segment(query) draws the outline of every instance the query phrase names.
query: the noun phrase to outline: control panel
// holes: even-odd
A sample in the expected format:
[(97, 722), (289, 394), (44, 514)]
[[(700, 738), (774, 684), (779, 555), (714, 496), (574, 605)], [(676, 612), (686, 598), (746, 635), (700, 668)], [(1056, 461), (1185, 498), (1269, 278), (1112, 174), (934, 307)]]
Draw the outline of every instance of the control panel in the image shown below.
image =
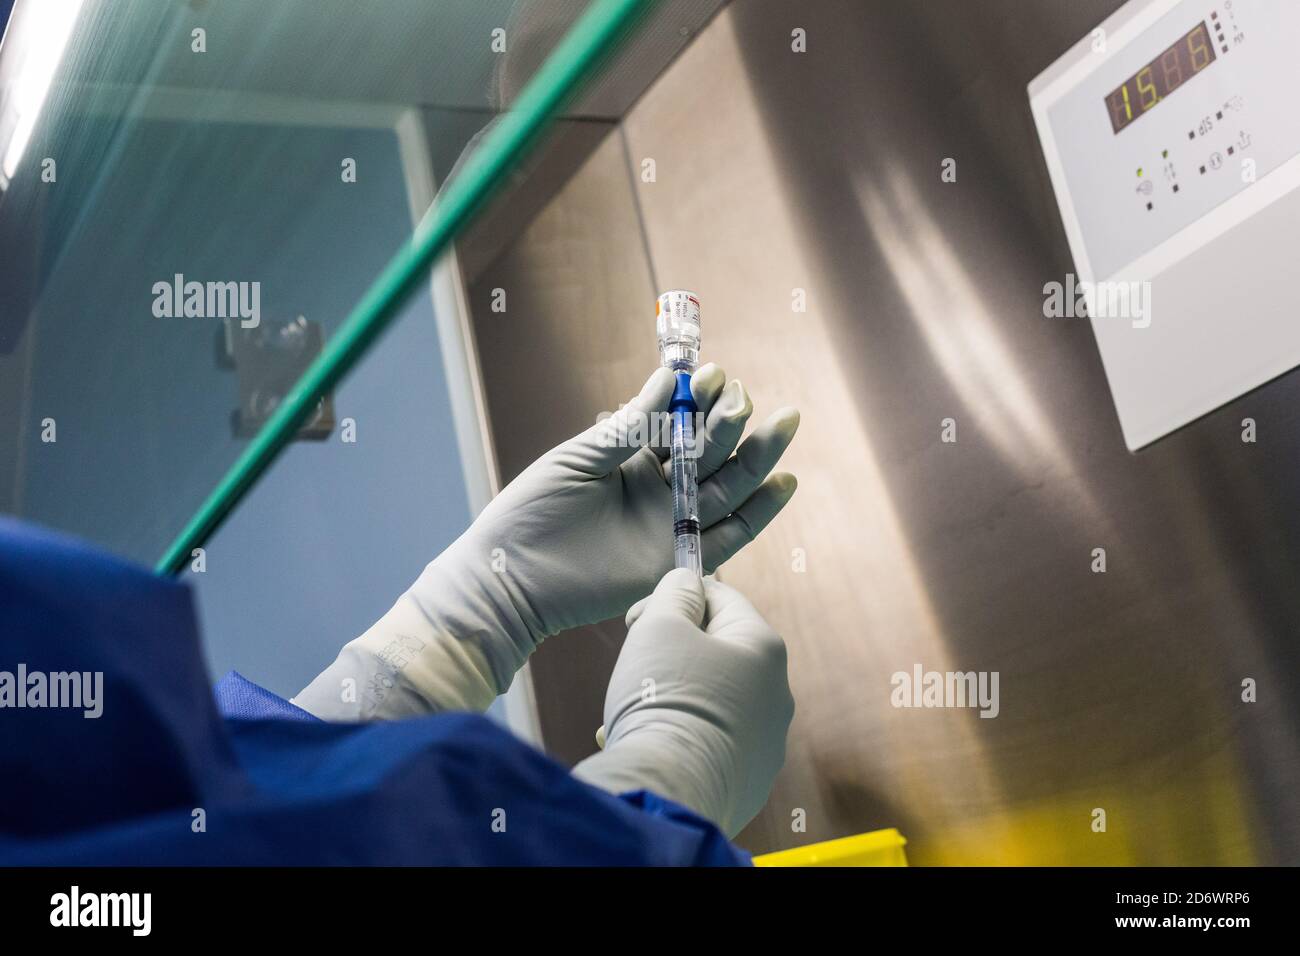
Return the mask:
[(1288, 0), (1211, 0), (1177, 4), (1110, 57), (1106, 48), (1116, 38), (1097, 36), (1099, 67), (1049, 107), (1047, 114), (1094, 280), (1104, 280), (1171, 237), (1300, 152), (1300, 2)]
[(1135, 451), (1300, 365), (1300, 321), (1294, 286), (1300, 240), (1300, 0), (1129, 0), (1029, 84), (1030, 104), (1073, 258), (1073, 276), (1046, 276), (1044, 280), (1081, 288), (1125, 442)]

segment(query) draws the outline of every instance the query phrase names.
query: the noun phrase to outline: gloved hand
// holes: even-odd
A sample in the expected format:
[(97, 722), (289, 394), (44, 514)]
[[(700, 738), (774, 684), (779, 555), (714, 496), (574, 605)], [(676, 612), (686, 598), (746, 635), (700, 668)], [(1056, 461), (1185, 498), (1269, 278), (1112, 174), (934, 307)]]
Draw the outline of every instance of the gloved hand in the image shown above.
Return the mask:
[(662, 580), (651, 596), (628, 612), (629, 632), (610, 681), (604, 707), (606, 749), (578, 764), (573, 773), (581, 779), (616, 794), (644, 788), (682, 804), (713, 821), (731, 838), (754, 817), (767, 799), (774, 778), (784, 762), (786, 734), (795, 709), (787, 678), (785, 645), (744, 596), (724, 584), (698, 578), (685, 569), (673, 569)]
[[(294, 699), (299, 706), (325, 719), (374, 719), (458, 709), (482, 710), (507, 689), (516, 671), (545, 637), (565, 629), (616, 617), (645, 595), (672, 565), (672, 503), (663, 451), (645, 447), (653, 429), (645, 425), (651, 414), (666, 412), (674, 383), (672, 374), (660, 368), (636, 398), (618, 412), (540, 457), (497, 496), (465, 533), (431, 564), (382, 620), (344, 648), (334, 663)], [(692, 376), (692, 391), (705, 423), (699, 437), (699, 506), (704, 563), (711, 571), (755, 537), (783, 507), (796, 489), (793, 475), (770, 473), (797, 429), (797, 411), (780, 409), (736, 448), (753, 407), (739, 380), (728, 383), (717, 365), (705, 365)]]

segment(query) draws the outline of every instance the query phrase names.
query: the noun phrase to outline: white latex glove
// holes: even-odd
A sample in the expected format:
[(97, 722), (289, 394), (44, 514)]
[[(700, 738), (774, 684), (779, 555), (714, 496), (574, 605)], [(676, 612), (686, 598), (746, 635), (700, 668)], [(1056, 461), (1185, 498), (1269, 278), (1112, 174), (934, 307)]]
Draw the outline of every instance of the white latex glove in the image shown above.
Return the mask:
[(714, 821), (730, 838), (752, 819), (767, 800), (774, 778), (784, 762), (786, 734), (795, 710), (787, 679), (785, 644), (739, 591), (712, 580), (701, 581), (687, 570), (675, 569), (666, 575), (651, 596), (627, 614), (630, 630), (609, 683), (604, 711), (607, 740), (603, 751), (579, 763), (573, 774), (615, 794), (644, 788), (673, 800)]
[[(508, 688), (516, 671), (544, 638), (558, 631), (619, 616), (651, 590), (672, 564), (672, 502), (662, 452), (643, 446), (650, 436), (641, 425), (649, 414), (666, 411), (673, 387), (673, 374), (660, 368), (636, 397), (617, 413), (543, 455), (501, 492), (458, 540), (437, 558), (379, 622), (343, 649), (334, 663), (294, 699), (299, 706), (326, 719), (377, 719), (447, 710), (482, 710)], [(793, 474), (769, 474), (798, 428), (798, 412), (782, 408), (738, 445), (753, 406), (739, 381), (726, 382), (724, 371), (710, 363), (694, 373), (691, 390), (706, 422), (700, 437), (698, 500), (705, 566), (711, 571), (754, 538), (784, 506), (796, 489)]]

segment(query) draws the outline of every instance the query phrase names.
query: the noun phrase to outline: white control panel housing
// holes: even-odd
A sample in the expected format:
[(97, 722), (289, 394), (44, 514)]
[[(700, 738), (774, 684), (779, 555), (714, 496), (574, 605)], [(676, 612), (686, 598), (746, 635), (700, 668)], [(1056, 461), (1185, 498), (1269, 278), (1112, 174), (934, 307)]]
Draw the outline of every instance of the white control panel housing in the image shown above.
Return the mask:
[(1295, 286), (1300, 260), (1300, 0), (1131, 0), (1030, 84), (1030, 102), (1074, 258), (1076, 278), (1057, 280), (1085, 300), (1127, 446), (1134, 451), (1300, 364), (1300, 307)]

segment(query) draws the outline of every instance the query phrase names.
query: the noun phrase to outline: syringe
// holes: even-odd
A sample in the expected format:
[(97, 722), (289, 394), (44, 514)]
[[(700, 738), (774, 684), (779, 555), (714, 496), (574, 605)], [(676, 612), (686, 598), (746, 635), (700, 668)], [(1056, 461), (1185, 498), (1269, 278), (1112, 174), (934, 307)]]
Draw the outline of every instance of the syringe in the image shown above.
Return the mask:
[(674, 566), (689, 569), (702, 576), (703, 571), (697, 501), (697, 450), (695, 446), (695, 416), (698, 410), (690, 389), (691, 375), (698, 367), (701, 332), (701, 311), (698, 296), (686, 290), (672, 290), (659, 295), (656, 305), (656, 323), (661, 364), (675, 373), (676, 385), (669, 407), (670, 426), (671, 480), (673, 499)]

